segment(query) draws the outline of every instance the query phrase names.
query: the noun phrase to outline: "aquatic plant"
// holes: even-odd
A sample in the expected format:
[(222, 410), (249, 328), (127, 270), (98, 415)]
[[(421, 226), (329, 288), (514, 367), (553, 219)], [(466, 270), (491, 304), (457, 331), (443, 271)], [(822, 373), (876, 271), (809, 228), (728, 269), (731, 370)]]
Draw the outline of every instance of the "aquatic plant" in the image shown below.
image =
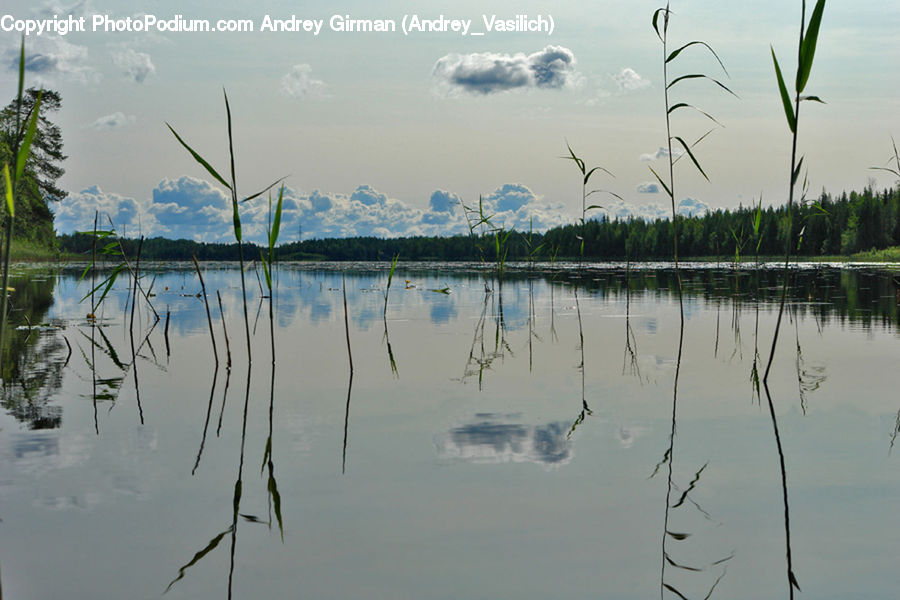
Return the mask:
[(889, 165), (892, 161), (896, 167), (870, 167), (871, 170), (881, 170), (892, 174), (898, 178), (896, 184), (900, 189), (900, 152), (899, 154), (896, 143), (894, 140), (893, 136), (891, 136), (893, 151), (893, 155), (885, 163)]
[[(703, 73), (689, 73), (669, 79), (669, 65), (683, 52), (694, 47), (705, 48), (711, 53), (727, 77), (727, 71), (722, 61), (709, 44), (698, 40), (688, 42), (669, 52), (669, 24), (671, 15), (670, 2), (655, 11), (651, 23), (653, 28), (662, 44), (663, 55), (663, 83), (665, 112), (668, 174), (667, 181), (651, 167), (649, 168), (669, 197), (672, 213), (673, 256), (676, 276), (680, 323), (673, 391), (671, 425), (668, 448), (664, 460), (668, 462), (667, 488), (663, 532), (661, 546), (660, 599), (666, 589), (683, 598), (684, 596), (666, 580), (666, 565), (681, 567), (672, 561), (667, 546), (670, 537), (677, 538), (670, 529), (670, 511), (679, 505), (671, 505), (671, 496), (674, 486), (673, 465), (675, 457), (675, 447), (678, 389), (682, 357), (685, 323), (682, 282), (678, 258), (678, 218), (675, 201), (676, 187), (674, 168), (676, 161), (686, 155), (704, 178), (710, 180), (691, 149), (708, 136), (715, 128), (710, 129), (690, 145), (682, 137), (674, 135), (672, 128), (672, 114), (682, 109), (692, 109), (713, 122), (717, 126), (722, 126), (712, 115), (686, 102), (677, 102), (673, 104), (670, 100), (670, 90), (677, 85), (690, 80), (703, 79), (711, 81), (727, 92), (736, 96), (730, 89), (719, 81)], [(676, 159), (672, 143), (677, 141), (682, 152)], [(722, 576), (720, 576), (709, 591), (706, 597), (710, 597)], [(699, 478), (702, 467), (694, 479)], [(660, 17), (662, 17), (662, 29), (660, 29)]]
[(798, 157), (798, 134), (801, 103), (805, 101), (824, 103), (818, 96), (804, 94), (812, 68), (819, 30), (826, 0), (818, 0), (812, 12), (808, 25), (806, 23), (806, 1), (802, 0), (800, 31), (798, 43), (798, 64), (795, 80), (793, 101), (790, 96), (773, 46), (771, 51), (778, 88), (788, 126), (792, 136), (792, 144), (788, 199), (786, 214), (786, 223), (784, 277), (781, 299), (769, 357), (763, 380), (767, 380), (774, 357), (788, 289), (793, 235), (792, 212), (795, 190), (802, 168), (804, 157)]
[(244, 271), (243, 243), (239, 208), (239, 204), (249, 201), (260, 196), (282, 181), (284, 177), (280, 178), (262, 190), (239, 200), (239, 196), (237, 191), (231, 110), (226, 91), (223, 88), (223, 93), (226, 111), (229, 156), (230, 160), (230, 184), (212, 167), (213, 166), (185, 142), (172, 126), (168, 122), (166, 125), (178, 141), (205, 170), (218, 182), (229, 190), (231, 197), (234, 234), (238, 243), (239, 259), (241, 270), (241, 281), (248, 362), (252, 362), (246, 287)]
[[(268, 253), (261, 255), (266, 283), (268, 289), (269, 303), (269, 311), (272, 363), (275, 363), (274, 325), (273, 308), (274, 290), (272, 273), (274, 268), (275, 250), (280, 229), (282, 211), (284, 188), (283, 183), (280, 189), (273, 219), (270, 222), (267, 233)], [(269, 213), (271, 219), (272, 199), (270, 194), (268, 199), (269, 205)]]
[[(470, 237), (481, 263), (485, 264), (485, 246), (487, 239), (491, 239), (494, 252), (494, 273), (497, 277), (498, 287), (502, 289), (503, 276), (509, 249), (508, 241), (515, 229), (506, 230), (503, 224), (498, 225), (492, 220), (494, 215), (485, 214), (483, 198), (479, 196), (478, 208), (470, 207), (460, 201), (466, 219)], [(485, 289), (489, 289), (487, 283), (487, 275), (485, 275)]]
[(35, 136), (40, 109), (42, 93), (39, 93), (30, 115), (22, 115), (25, 66), (25, 45), (22, 37), (18, 68), (18, 90), (16, 102), (15, 129), (12, 138), (12, 156), (16, 159), (11, 173), (8, 163), (3, 164), (3, 178), (5, 182), (5, 198), (8, 217), (6, 221), (3, 260), (2, 286), (0, 288), (2, 295), (2, 307), (0, 317), (0, 361), (2, 361), (2, 342), (7, 320), (9, 271), (12, 228), (15, 212), (15, 201), (18, 185), (25, 172), (25, 168), (30, 152), (30, 148)]
[[(718, 80), (703, 73), (688, 73), (669, 80), (669, 65), (684, 51), (694, 47), (701, 47), (706, 49), (712, 54), (725, 74), (728, 75), (723, 62), (709, 44), (697, 39), (684, 44), (670, 52), (668, 30), (671, 13), (669, 2), (665, 7), (655, 10), (652, 19), (652, 25), (662, 44), (663, 56), (663, 82), (666, 124), (666, 140), (668, 175), (666, 179), (650, 166), (651, 171), (670, 199), (672, 213), (673, 253), (676, 271), (678, 270), (678, 218), (675, 200), (676, 190), (674, 168), (677, 161), (686, 154), (700, 173), (708, 182), (709, 178), (692, 150), (698, 144), (710, 134), (715, 128), (709, 130), (692, 143), (687, 143), (684, 138), (673, 134), (672, 129), (672, 115), (677, 111), (684, 109), (691, 109), (714, 123), (717, 128), (721, 123), (708, 113), (686, 102), (671, 103), (670, 92), (675, 86), (696, 79), (704, 79), (712, 82), (725, 91), (736, 96), (734, 92)], [(672, 142), (677, 142), (680, 147), (681, 154), (676, 157)], [(662, 17), (662, 29), (660, 29), (659, 18)]]
[(585, 236), (587, 217), (587, 213), (592, 210), (603, 209), (602, 205), (587, 205), (587, 198), (596, 193), (605, 193), (622, 200), (621, 196), (613, 192), (606, 190), (596, 189), (588, 191), (588, 183), (595, 172), (600, 171), (605, 173), (612, 177), (616, 177), (610, 171), (601, 166), (596, 166), (588, 170), (585, 161), (576, 155), (567, 141), (566, 144), (569, 155), (560, 158), (573, 161), (580, 172), (582, 177), (581, 181), (582, 193), (582, 212), (579, 221), (581, 231), (580, 235), (575, 235), (579, 242), (579, 252), (580, 260), (579, 267), (583, 266), (585, 247)]

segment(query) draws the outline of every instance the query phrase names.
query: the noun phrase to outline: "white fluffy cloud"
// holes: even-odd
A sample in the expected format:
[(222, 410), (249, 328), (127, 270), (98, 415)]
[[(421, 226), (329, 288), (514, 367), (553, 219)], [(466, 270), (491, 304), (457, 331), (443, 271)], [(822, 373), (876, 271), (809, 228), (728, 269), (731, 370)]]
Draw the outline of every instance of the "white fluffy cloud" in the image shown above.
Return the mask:
[(141, 52), (129, 48), (119, 52), (115, 53), (112, 58), (115, 65), (121, 69), (124, 75), (138, 83), (143, 83), (148, 75), (155, 74), (155, 67), (149, 54)]
[(109, 131), (128, 126), (135, 121), (135, 117), (130, 115), (126, 115), (120, 111), (118, 112), (100, 117), (88, 125), (89, 128), (105, 131)]
[(137, 230), (141, 207), (135, 199), (121, 196), (117, 194), (104, 192), (97, 186), (93, 186), (76, 193), (72, 193), (61, 202), (51, 204), (54, 214), (54, 224), (56, 229), (63, 233), (70, 233), (76, 231), (88, 231), (93, 229), (95, 213), (99, 213), (98, 227), (104, 229), (108, 228), (107, 216), (113, 220), (117, 227), (125, 226), (133, 233)]
[(312, 67), (308, 64), (297, 64), (292, 67), (291, 71), (281, 78), (281, 90), (283, 94), (297, 98), (316, 97), (324, 95), (325, 83), (312, 77)]
[(490, 53), (450, 54), (444, 56), (437, 61), (433, 70), (433, 76), (439, 90), (448, 96), (464, 92), (485, 95), (498, 92), (529, 88), (560, 89), (572, 84), (576, 77), (574, 53), (566, 47), (549, 45), (540, 51), (527, 55), (523, 53), (511, 54)]
[[(468, 232), (460, 197), (449, 191), (437, 190), (431, 194), (426, 208), (422, 209), (391, 197), (368, 185), (361, 185), (350, 193), (327, 193), (317, 190), (307, 193), (285, 188), (281, 227), (283, 241), (295, 241), (301, 230), (303, 239), (333, 237), (369, 236), (386, 237), (463, 234)], [(89, 228), (95, 209), (111, 216), (117, 228), (136, 234), (139, 223), (143, 235), (220, 242), (234, 241), (230, 198), (219, 188), (205, 180), (184, 176), (177, 179), (163, 179), (152, 192), (152, 197), (142, 201), (103, 192), (96, 186), (70, 195), (56, 207), (56, 228), (63, 233)], [(495, 224), (508, 228), (542, 230), (572, 221), (561, 203), (547, 202), (521, 183), (503, 185), (483, 197), (484, 208)], [(269, 207), (266, 197), (259, 197), (241, 205), (242, 234), (246, 240), (261, 241), (265, 238)]]
[(636, 187), (636, 191), (639, 193), (645, 193), (654, 194), (659, 193), (660, 189), (659, 184), (652, 182), (640, 182)]
[[(635, 205), (619, 200), (605, 206), (610, 219), (627, 219), (638, 218), (650, 221), (661, 219), (669, 219), (671, 215), (671, 207), (655, 202)], [(679, 204), (677, 210), (680, 216), (699, 216), (710, 210), (709, 205), (702, 201), (691, 198), (685, 198)]]
[(680, 202), (678, 208), (678, 214), (685, 216), (699, 216), (704, 214), (710, 210), (710, 206), (705, 202), (691, 198), (686, 198)]
[(618, 73), (612, 76), (618, 86), (620, 91), (624, 92), (637, 90), (651, 86), (651, 81), (644, 78), (631, 68), (625, 67)]

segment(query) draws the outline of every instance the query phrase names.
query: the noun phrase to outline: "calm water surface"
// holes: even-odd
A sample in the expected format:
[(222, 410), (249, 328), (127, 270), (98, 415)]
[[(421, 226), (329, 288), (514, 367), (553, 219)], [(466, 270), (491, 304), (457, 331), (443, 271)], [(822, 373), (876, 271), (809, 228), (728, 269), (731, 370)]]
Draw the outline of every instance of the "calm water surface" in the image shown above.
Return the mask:
[[(613, 264), (576, 277), (571, 269), (547, 273), (509, 272), (501, 287), (478, 272), (444, 265), (416, 265), (394, 275), (385, 313), (386, 266), (369, 264), (341, 270), (283, 265), (277, 272), (272, 326), (277, 359), (272, 367), (269, 307), (252, 269), (247, 274), (252, 366), (249, 370), (238, 269), (210, 264), (204, 270), (219, 358), (216, 366), (198, 277), (186, 267), (156, 266), (143, 280), (161, 320), (140, 300), (132, 326), (127, 282), (122, 278), (90, 320), (89, 285), (76, 270), (22, 270), (12, 280), (12, 332), (3, 345), (0, 454), (0, 581), (7, 598), (447, 598), (703, 598), (714, 587), (711, 598), (789, 598), (788, 556), (802, 595), (811, 598), (897, 598), (900, 585), (897, 501), (900, 496), (900, 448), (893, 448), (900, 424), (897, 289), (890, 270), (810, 268), (796, 271), (767, 391), (754, 386), (754, 367), (764, 372), (777, 316), (780, 275), (776, 270), (685, 270), (683, 347), (678, 361), (681, 315), (674, 272), (662, 265), (629, 271)], [(228, 367), (216, 290), (221, 294), (233, 365)], [(345, 290), (354, 370), (350, 375), (344, 317)]]

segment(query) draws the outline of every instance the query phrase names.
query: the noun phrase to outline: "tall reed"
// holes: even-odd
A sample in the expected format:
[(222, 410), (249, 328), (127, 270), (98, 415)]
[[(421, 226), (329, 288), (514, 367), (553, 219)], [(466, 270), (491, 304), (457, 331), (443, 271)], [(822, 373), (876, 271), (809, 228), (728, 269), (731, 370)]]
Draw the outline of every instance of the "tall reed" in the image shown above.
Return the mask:
[(231, 197), (233, 213), (233, 226), (238, 248), (241, 277), (244, 319), (248, 357), (248, 362), (252, 362), (249, 322), (247, 307), (247, 296), (244, 269), (243, 244), (239, 208), (239, 204), (249, 201), (265, 193), (285, 178), (280, 178), (262, 190), (256, 193), (239, 200), (239, 196), (237, 190), (232, 121), (230, 105), (228, 99), (227, 93), (223, 88), (223, 93), (226, 111), (229, 156), (230, 160), (230, 183), (223, 178), (213, 167), (210, 163), (188, 145), (169, 123), (165, 123), (178, 141), (205, 170), (218, 182), (229, 190)]
[(789, 192), (788, 196), (785, 259), (782, 292), (777, 319), (768, 361), (763, 378), (763, 387), (766, 394), (780, 462), (783, 497), (787, 575), (790, 599), (794, 598), (794, 589), (801, 590), (793, 570), (791, 542), (790, 516), (785, 461), (775, 410), (768, 384), (768, 378), (775, 354), (779, 332), (786, 302), (787, 293), (790, 283), (790, 261), (793, 238), (792, 223), (791, 219), (795, 188), (801, 172), (803, 157), (798, 158), (797, 152), (800, 106), (803, 101), (823, 102), (819, 97), (803, 94), (809, 79), (814, 58), (818, 35), (825, 4), (825, 0), (818, 0), (806, 25), (806, 1), (802, 0), (800, 27), (798, 43), (798, 60), (794, 88), (794, 97), (792, 102), (773, 47), (771, 51), (778, 88), (789, 129), (792, 135), (792, 143)]
[[(712, 115), (686, 102), (671, 103), (670, 93), (675, 86), (696, 79), (704, 79), (712, 82), (725, 91), (736, 96), (733, 91), (718, 80), (703, 73), (691, 73), (680, 75), (670, 80), (669, 66), (684, 51), (696, 46), (706, 49), (712, 54), (727, 77), (727, 70), (716, 52), (706, 42), (694, 40), (684, 44), (670, 52), (668, 30), (671, 13), (668, 1), (666, 6), (655, 11), (652, 20), (652, 25), (662, 44), (663, 56), (663, 86), (664, 92), (668, 175), (666, 180), (650, 166), (651, 171), (670, 199), (672, 214), (673, 254), (676, 271), (679, 269), (676, 197), (676, 186), (674, 167), (679, 158), (686, 154), (703, 177), (708, 181), (709, 178), (691, 149), (708, 136), (716, 127), (712, 128), (691, 144), (687, 143), (684, 138), (673, 134), (672, 115), (677, 111), (684, 109), (691, 109), (713, 122), (717, 127), (722, 125)], [(682, 154), (675, 156), (673, 142), (677, 142), (681, 149)], [(658, 21), (662, 15), (662, 30)]]
[(809, 79), (816, 49), (818, 35), (825, 4), (825, 0), (818, 0), (812, 12), (808, 26), (806, 22), (806, 1), (802, 0), (802, 5), (798, 46), (798, 65), (795, 80), (793, 101), (790, 96), (773, 46), (771, 51), (778, 88), (789, 129), (791, 133), (791, 158), (787, 212), (784, 273), (783, 286), (778, 315), (769, 357), (763, 379), (764, 384), (767, 380), (774, 357), (790, 279), (790, 261), (793, 239), (792, 209), (794, 202), (795, 190), (802, 168), (804, 157), (798, 157), (798, 130), (801, 102), (807, 101), (824, 102), (817, 96), (803, 94)]
[(6, 222), (3, 258), (2, 286), (0, 290), (2, 294), (2, 307), (0, 317), (0, 363), (2, 363), (2, 343), (6, 331), (10, 254), (13, 222), (15, 214), (15, 200), (19, 185), (25, 173), (25, 169), (30, 153), (30, 148), (35, 136), (40, 110), (42, 91), (38, 96), (29, 115), (22, 115), (25, 66), (25, 45), (23, 36), (21, 44), (18, 68), (18, 90), (16, 102), (15, 127), (12, 137), (11, 151), (16, 163), (11, 173), (9, 164), (4, 163), (3, 172), (5, 183), (5, 196), (8, 218)]
[[(711, 121), (717, 126), (722, 126), (712, 115), (686, 102), (671, 102), (670, 93), (675, 86), (696, 79), (709, 80), (727, 92), (736, 95), (730, 89), (719, 81), (703, 73), (690, 73), (670, 78), (669, 66), (683, 52), (694, 47), (704, 48), (711, 53), (727, 76), (727, 71), (719, 57), (709, 44), (696, 39), (669, 51), (669, 23), (672, 12), (668, 1), (666, 6), (655, 10), (652, 19), (652, 26), (662, 44), (664, 104), (665, 110), (667, 162), (668, 170), (666, 179), (650, 166), (651, 171), (670, 199), (672, 218), (673, 257), (675, 268), (680, 320), (676, 364), (673, 386), (673, 397), (669, 446), (662, 462), (668, 462), (667, 488), (661, 547), (660, 599), (666, 590), (685, 597), (666, 580), (666, 565), (679, 566), (672, 561), (667, 545), (670, 539), (678, 540), (678, 534), (670, 530), (670, 510), (678, 506), (671, 503), (671, 495), (674, 485), (673, 468), (675, 456), (675, 441), (677, 417), (678, 389), (683, 348), (685, 322), (682, 284), (678, 253), (678, 215), (676, 205), (676, 182), (674, 168), (677, 161), (681, 156), (687, 155), (695, 167), (705, 179), (709, 178), (694, 153), (692, 148), (709, 135), (715, 128), (710, 129), (691, 144), (687, 143), (682, 136), (673, 135), (672, 114), (683, 109), (692, 109)], [(674, 156), (674, 141), (680, 146), (681, 153), (679, 157)], [(707, 594), (708, 599), (721, 579), (721, 575)], [(660, 29), (660, 17), (662, 17), (662, 28)], [(702, 467), (694, 479), (703, 471)]]
[(579, 221), (581, 230), (581, 234), (575, 237), (580, 240), (579, 251), (580, 261), (579, 268), (583, 267), (585, 248), (585, 235), (586, 231), (587, 215), (589, 211), (604, 208), (600, 205), (588, 205), (587, 200), (590, 196), (596, 193), (605, 193), (622, 200), (621, 196), (613, 192), (606, 190), (596, 189), (588, 191), (588, 185), (591, 178), (595, 172), (600, 171), (605, 173), (612, 177), (615, 177), (612, 172), (601, 166), (596, 166), (588, 170), (585, 161), (576, 155), (567, 141), (566, 143), (569, 154), (560, 158), (573, 161), (580, 172), (582, 177), (581, 183), (582, 191), (582, 212)]

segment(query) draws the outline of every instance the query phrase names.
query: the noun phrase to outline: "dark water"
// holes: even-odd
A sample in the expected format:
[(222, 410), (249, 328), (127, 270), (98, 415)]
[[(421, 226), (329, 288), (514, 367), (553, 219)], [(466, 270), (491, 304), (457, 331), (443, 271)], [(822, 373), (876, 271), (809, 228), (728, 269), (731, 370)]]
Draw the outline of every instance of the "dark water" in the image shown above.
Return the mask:
[[(11, 283), (12, 328), (3, 345), (0, 445), (0, 581), (7, 598), (511, 598), (705, 598), (788, 598), (788, 555), (803, 598), (896, 598), (900, 587), (897, 499), (900, 495), (900, 448), (894, 448), (900, 424), (898, 290), (890, 270), (810, 268), (795, 271), (767, 391), (754, 383), (765, 369), (780, 301), (780, 271), (697, 269), (683, 272), (683, 344), (676, 275), (664, 264), (629, 271), (613, 264), (578, 277), (572, 268), (543, 273), (509, 270), (501, 287), (473, 269), (423, 264), (395, 274), (385, 313), (386, 266), (362, 264), (341, 271), (286, 265), (277, 270), (273, 322), (277, 364), (271, 365), (269, 308), (253, 270), (247, 271), (253, 366), (249, 370), (238, 271), (227, 264), (205, 269), (219, 360), (216, 367), (197, 274), (184, 267), (156, 266), (143, 280), (160, 321), (142, 299), (134, 316), (124, 276), (90, 319), (89, 285), (78, 272), (34, 269), (17, 272)], [(229, 369), (216, 292), (221, 293), (232, 358)], [(354, 371), (350, 377), (343, 302), (345, 286)]]

